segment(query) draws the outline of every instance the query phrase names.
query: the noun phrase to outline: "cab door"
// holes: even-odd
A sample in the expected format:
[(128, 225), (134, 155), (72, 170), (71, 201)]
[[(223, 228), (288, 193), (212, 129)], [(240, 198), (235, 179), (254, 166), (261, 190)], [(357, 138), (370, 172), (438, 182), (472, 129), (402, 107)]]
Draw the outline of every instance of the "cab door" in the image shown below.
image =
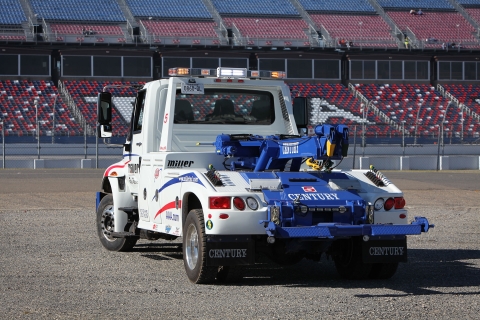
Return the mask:
[(144, 153), (144, 148), (142, 143), (143, 137), (142, 129), (144, 120), (144, 110), (146, 90), (142, 90), (137, 93), (134, 109), (132, 115), (132, 120), (129, 138), (125, 146), (124, 160), (127, 161), (127, 183), (132, 194), (138, 195), (139, 189), (138, 185), (139, 183), (140, 170), (142, 158), (142, 154)]

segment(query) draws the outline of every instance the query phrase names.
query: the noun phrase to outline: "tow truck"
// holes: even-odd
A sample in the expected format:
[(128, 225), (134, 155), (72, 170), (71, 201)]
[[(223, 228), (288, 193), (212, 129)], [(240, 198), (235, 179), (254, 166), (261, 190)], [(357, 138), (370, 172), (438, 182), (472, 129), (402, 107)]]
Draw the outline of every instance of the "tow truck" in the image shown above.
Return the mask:
[[(182, 237), (183, 262), (188, 279), (195, 284), (241, 279), (244, 266), (253, 265), (265, 256), (274, 262), (283, 265), (295, 264), (304, 259), (319, 260), (323, 254), (332, 259), (340, 276), (349, 279), (387, 279), (394, 275), (400, 262), (407, 262), (407, 236), (421, 234), (433, 227), (425, 217), (414, 217), (410, 222), (402, 192), (378, 170), (372, 167), (368, 170), (340, 170), (335, 167), (348, 155), (350, 129), (345, 125), (317, 124), (311, 134), (304, 134), (308, 121), (308, 106), (305, 99), (298, 97), (293, 101), (288, 86), (283, 82), (284, 72), (252, 71), (239, 68), (195, 69), (171, 68), (168, 79), (156, 80), (137, 87), (129, 133), (123, 148), (123, 160), (108, 167), (103, 176), (100, 190), (96, 196), (96, 227), (101, 244), (109, 251), (131, 251), (139, 239), (156, 240), (172, 240)], [(97, 135), (101, 138), (112, 138), (112, 86), (107, 86), (98, 96)]]

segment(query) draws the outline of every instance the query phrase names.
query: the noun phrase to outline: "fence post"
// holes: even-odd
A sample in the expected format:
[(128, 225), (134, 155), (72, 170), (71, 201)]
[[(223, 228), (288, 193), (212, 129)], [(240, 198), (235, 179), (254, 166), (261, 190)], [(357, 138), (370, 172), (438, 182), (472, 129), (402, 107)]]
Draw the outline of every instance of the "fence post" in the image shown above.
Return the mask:
[[(441, 170), (440, 169), (440, 151), (441, 135), (443, 135), (442, 129), (443, 127), (443, 125), (439, 127), (439, 132), (437, 144), (438, 144), (437, 155), (437, 171)], [(442, 140), (443, 142), (443, 138), (442, 136)]]
[(85, 121), (84, 126), (84, 158), (87, 159), (87, 132), (86, 133), (87, 125)]
[(38, 116), (38, 101), (36, 100), (34, 100), (34, 104), (36, 113), (36, 127), (37, 145), (37, 158), (40, 159), (40, 132)]
[(95, 141), (96, 157), (96, 167), (94, 168), (98, 169), (99, 163), (98, 145), (98, 137), (96, 133), (95, 135)]
[(357, 129), (357, 125), (355, 125), (354, 128), (354, 141), (353, 158), (352, 169), (355, 169), (355, 165), (356, 149), (356, 141)]
[(4, 122), (2, 122), (0, 123), (2, 126), (2, 161), (3, 159), (2, 164), (3, 169), (5, 169), (6, 156), (5, 155), (5, 141), (4, 126)]
[(365, 151), (366, 139), (365, 134), (366, 128), (366, 124), (364, 121), (363, 125), (362, 136), (362, 157), (365, 157)]

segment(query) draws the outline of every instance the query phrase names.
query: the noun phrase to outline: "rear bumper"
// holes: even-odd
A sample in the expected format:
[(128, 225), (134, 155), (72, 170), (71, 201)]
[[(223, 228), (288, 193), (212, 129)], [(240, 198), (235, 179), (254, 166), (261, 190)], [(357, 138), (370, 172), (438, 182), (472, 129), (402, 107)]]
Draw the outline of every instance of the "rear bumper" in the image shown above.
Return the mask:
[(300, 227), (282, 227), (276, 226), (273, 222), (269, 222), (266, 228), (267, 235), (277, 238), (326, 238), (331, 239), (358, 236), (369, 236), (373, 237), (378, 236), (394, 236), (417, 235), (423, 232), (427, 232), (429, 228), (433, 228), (435, 226), (430, 224), (426, 218), (422, 217), (415, 217), (415, 220), (411, 224), (407, 225), (373, 224), (355, 225), (328, 223), (322, 223), (314, 226)]

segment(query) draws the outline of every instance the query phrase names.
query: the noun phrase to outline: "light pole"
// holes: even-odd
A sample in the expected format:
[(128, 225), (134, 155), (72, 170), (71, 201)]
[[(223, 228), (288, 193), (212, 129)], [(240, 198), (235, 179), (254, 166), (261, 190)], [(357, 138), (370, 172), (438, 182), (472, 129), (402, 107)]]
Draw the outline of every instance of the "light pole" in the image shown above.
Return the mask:
[(416, 121), (415, 122), (415, 130), (414, 141), (414, 145), (418, 144), (417, 143), (417, 134), (419, 118), (420, 111), (423, 103), (418, 103), (419, 107), (417, 111)]
[(58, 96), (58, 94), (56, 94), (55, 97), (53, 106), (52, 111), (52, 144), (54, 144), (55, 132), (55, 109)]
[(447, 116), (448, 109), (452, 101), (449, 101), (445, 110), (445, 112), (441, 125), (441, 130), (442, 138), (441, 136), (442, 152), (442, 156), (444, 156), (444, 126), (445, 120)]
[(459, 47), (460, 41), (459, 32), (459, 28), (460, 24), (456, 24), (457, 32), (457, 46), (459, 49), (460, 45)]
[(257, 46), (259, 45), (258, 34), (258, 25), (259, 19), (256, 19), (255, 22), (256, 28), (255, 33), (256, 31), (255, 39), (256, 37)]
[(362, 39), (362, 27), (363, 23), (361, 20), (359, 23), (360, 38), (360, 43)]
[(461, 117), (460, 122), (461, 120), (461, 143), (463, 143), (464, 131), (464, 124), (463, 109), (461, 109), (460, 113)]
[(37, 144), (37, 156), (39, 160), (40, 158), (40, 133), (38, 117), (38, 101), (36, 100), (34, 100), (34, 104), (36, 113), (36, 126)]
[(362, 113), (362, 119), (363, 117), (362, 126), (362, 144), (363, 150), (362, 154), (363, 158), (365, 156), (366, 136), (366, 128), (367, 124), (366, 123), (367, 121), (368, 109), (371, 102), (372, 101), (368, 102), (366, 103), (368, 104), (361, 103), (360, 108), (361, 106), (360, 110)]

